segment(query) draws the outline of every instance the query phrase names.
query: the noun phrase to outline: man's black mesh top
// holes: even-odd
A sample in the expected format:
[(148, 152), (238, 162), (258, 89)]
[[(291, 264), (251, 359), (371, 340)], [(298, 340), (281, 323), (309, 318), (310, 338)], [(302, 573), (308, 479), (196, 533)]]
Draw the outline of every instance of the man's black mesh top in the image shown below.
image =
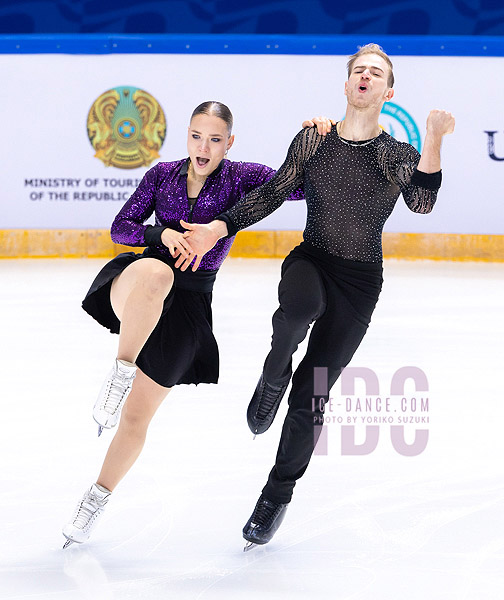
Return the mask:
[(370, 140), (354, 142), (341, 138), (334, 127), (325, 138), (318, 134), (316, 128), (306, 128), (297, 134), (290, 146), (285, 162), (271, 180), (248, 194), (229, 210), (216, 218), (226, 222), (229, 236), (261, 220), (278, 208), (295, 189), (303, 185), (308, 210), (306, 226), (303, 235), (305, 241), (333, 255), (351, 260), (367, 262), (380, 262), (382, 258), (381, 236), (384, 224), (391, 213), (400, 193), (411, 210), (418, 213), (429, 213), (433, 208), (441, 181), (441, 172), (427, 174), (416, 170), (421, 155), (409, 144), (397, 141), (385, 132)]

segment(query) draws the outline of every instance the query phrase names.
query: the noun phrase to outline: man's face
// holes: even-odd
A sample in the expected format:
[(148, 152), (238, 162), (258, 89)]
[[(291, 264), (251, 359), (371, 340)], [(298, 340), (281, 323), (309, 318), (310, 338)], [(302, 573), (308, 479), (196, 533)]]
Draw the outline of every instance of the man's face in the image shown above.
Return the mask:
[(345, 84), (345, 93), (348, 103), (354, 107), (363, 109), (366, 108), (381, 107), (385, 101), (390, 100), (393, 95), (393, 89), (388, 87), (389, 66), (381, 56), (374, 54), (365, 54), (357, 58), (354, 63), (348, 80)]

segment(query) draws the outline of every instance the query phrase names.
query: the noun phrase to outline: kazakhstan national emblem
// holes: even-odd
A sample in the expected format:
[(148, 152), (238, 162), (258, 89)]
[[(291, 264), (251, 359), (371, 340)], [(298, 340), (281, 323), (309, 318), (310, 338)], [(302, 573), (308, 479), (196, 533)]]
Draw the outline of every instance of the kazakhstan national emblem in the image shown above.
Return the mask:
[(163, 110), (155, 98), (145, 91), (137, 88), (121, 86), (111, 89), (101, 95), (93, 104), (88, 114), (87, 123), (88, 137), (96, 152), (95, 157), (100, 159), (106, 166), (112, 166), (124, 169), (131, 169), (149, 165), (152, 161), (160, 157), (159, 152), (165, 138), (166, 130), (166, 120)]

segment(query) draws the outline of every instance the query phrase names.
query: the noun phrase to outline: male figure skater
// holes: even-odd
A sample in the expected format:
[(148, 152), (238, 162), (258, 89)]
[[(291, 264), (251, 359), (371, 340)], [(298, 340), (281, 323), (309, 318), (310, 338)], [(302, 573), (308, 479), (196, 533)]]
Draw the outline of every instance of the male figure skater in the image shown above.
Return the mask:
[(302, 243), (291, 251), (282, 266), (282, 276), (279, 286), (279, 307), (273, 317), (272, 346), (247, 412), (248, 425), (254, 434), (264, 433), (271, 424), (290, 380), (292, 355), (313, 323), (306, 354), (293, 375), (288, 410), (283, 427), (275, 464), (254, 510), (243, 531), (248, 547), (269, 542), (282, 522), (296, 482), (306, 470), (316, 442), (323, 408), (312, 406), (315, 367), (327, 367), (329, 391), (364, 337), (381, 289), (382, 279), (382, 257), (381, 236), (384, 224), (401, 192), (408, 207), (416, 213), (429, 213), (433, 208), (441, 182), (440, 150), (442, 137), (454, 130), (454, 117), (446, 111), (434, 110), (429, 113), (422, 156), (409, 144), (397, 141), (379, 127), (378, 120), (383, 104), (393, 98), (393, 67), (389, 58), (377, 44), (368, 44), (350, 57), (344, 92), (347, 98), (346, 117), (322, 137), (315, 128), (304, 129), (293, 139), (283, 166), (270, 181), (250, 193), (232, 208), (207, 225), (195, 225), (182, 222), (194, 253), (187, 258), (180, 257), (177, 264), (184, 270), (194, 261), (194, 271), (202, 257), (221, 237), (235, 235), (237, 231), (258, 222), (279, 207), (292, 191), (303, 183), (308, 209), (307, 221)]

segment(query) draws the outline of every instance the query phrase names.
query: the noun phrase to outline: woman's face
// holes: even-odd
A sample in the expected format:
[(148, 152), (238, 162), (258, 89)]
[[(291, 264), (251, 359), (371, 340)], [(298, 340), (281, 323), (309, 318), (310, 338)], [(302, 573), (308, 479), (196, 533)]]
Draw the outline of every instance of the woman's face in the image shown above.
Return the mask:
[(187, 150), (195, 173), (200, 176), (207, 176), (215, 170), (224, 157), (226, 152), (232, 145), (234, 140), (234, 136), (229, 136), (226, 123), (220, 118), (213, 115), (209, 115), (199, 114), (192, 118), (188, 130)]

